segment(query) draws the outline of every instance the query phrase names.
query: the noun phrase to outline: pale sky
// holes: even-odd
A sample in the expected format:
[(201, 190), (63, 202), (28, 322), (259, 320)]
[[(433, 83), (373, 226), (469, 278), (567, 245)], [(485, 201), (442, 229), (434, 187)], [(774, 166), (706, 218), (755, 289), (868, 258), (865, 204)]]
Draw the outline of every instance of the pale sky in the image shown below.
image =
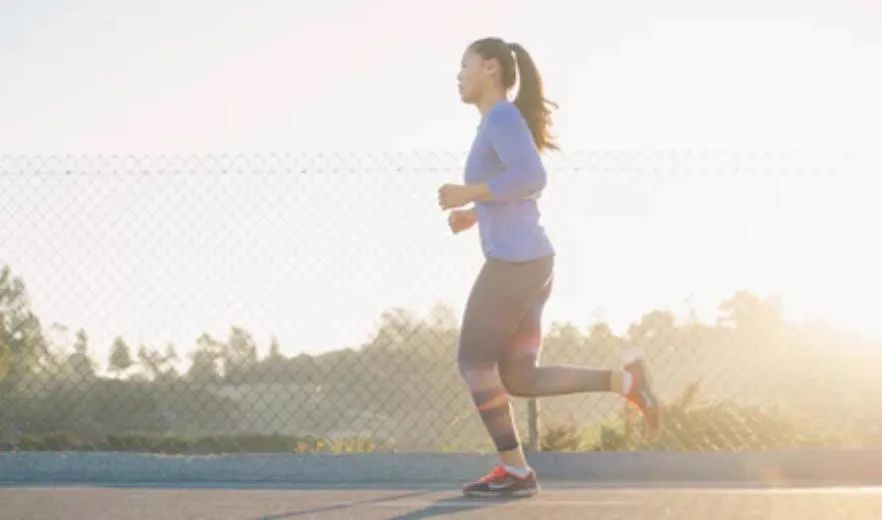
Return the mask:
[(461, 53), (468, 42), (489, 34), (522, 43), (534, 56), (546, 80), (548, 95), (562, 105), (556, 119), (562, 144), (570, 148), (814, 146), (845, 147), (876, 145), (882, 124), (882, 4), (876, 0), (671, 1), (481, 1), (414, 2), (395, 0), (301, 2), (188, 0), (157, 2), (7, 0), (0, 5), (0, 137), (0, 150), (13, 153), (240, 152), (308, 150), (461, 149), (469, 144), (475, 111), (457, 102), (455, 78)]
[[(221, 337), (233, 323), (251, 329), (264, 350), (270, 333), (277, 333), (287, 354), (351, 345), (366, 337), (378, 312), (394, 304), (423, 311), (440, 298), (460, 309), (480, 260), (475, 234), (452, 238), (444, 231), (444, 216), (433, 207), (436, 184), (459, 180), (458, 161), (473, 136), (478, 114), (457, 99), (455, 78), (462, 50), (473, 39), (494, 34), (525, 45), (544, 76), (548, 96), (560, 103), (554, 126), (565, 151), (740, 150), (734, 157), (786, 169), (786, 162), (762, 159), (762, 150), (803, 150), (813, 153), (878, 152), (882, 117), (882, 3), (868, 0), (699, 2), (499, 1), (408, 2), (399, 0), (296, 2), (115, 2), (106, 0), (68, 2), (6, 1), (0, 11), (0, 155), (193, 154), (370, 152), (375, 159), (393, 151), (446, 151), (443, 171), (397, 176), (367, 172), (329, 181), (324, 175), (222, 180), (204, 173), (182, 183), (166, 177), (159, 180), (0, 176), (0, 258), (25, 278), (41, 318), (92, 331), (101, 360), (113, 334), (155, 342), (171, 339), (188, 349), (203, 329)], [(656, 306), (683, 313), (687, 300), (712, 319), (714, 306), (737, 289), (781, 295), (793, 319), (825, 318), (869, 333), (882, 334), (870, 297), (882, 292), (877, 271), (882, 256), (871, 236), (879, 214), (867, 194), (878, 191), (878, 163), (863, 160), (801, 176), (756, 178), (739, 170), (706, 172), (733, 162), (719, 158), (695, 161), (699, 171), (683, 171), (652, 162), (642, 171), (605, 172), (589, 159), (585, 175), (565, 171), (553, 179), (542, 201), (546, 226), (559, 251), (558, 283), (545, 319), (573, 319), (582, 326), (599, 316), (620, 327)]]

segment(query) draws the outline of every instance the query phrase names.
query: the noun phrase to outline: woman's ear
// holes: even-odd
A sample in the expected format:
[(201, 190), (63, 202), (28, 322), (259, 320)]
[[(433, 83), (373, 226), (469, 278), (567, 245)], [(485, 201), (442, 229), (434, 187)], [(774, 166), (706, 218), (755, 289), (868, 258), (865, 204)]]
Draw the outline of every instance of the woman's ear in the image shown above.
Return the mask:
[(483, 65), (484, 69), (487, 74), (492, 77), (500, 77), (500, 65), (497, 59), (492, 58), (490, 59), (483, 59)]

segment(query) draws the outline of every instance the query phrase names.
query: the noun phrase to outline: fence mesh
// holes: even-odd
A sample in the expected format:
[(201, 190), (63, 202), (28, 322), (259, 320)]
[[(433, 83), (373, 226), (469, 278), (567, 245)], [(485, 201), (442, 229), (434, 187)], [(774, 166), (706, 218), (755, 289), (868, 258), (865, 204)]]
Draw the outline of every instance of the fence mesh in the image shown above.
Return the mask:
[[(491, 445), (455, 366), (460, 310), (482, 260), (476, 236), (451, 236), (436, 202), (437, 187), (460, 179), (464, 155), (457, 152), (405, 154), (0, 157), (0, 449), (115, 449), (169, 452), (439, 450), (491, 450)], [(867, 300), (846, 302), (871, 325), (877, 281), (869, 277), (877, 259), (879, 157), (846, 153), (750, 151), (633, 151), (607, 150), (548, 157), (550, 185), (541, 202), (546, 226), (565, 266), (550, 304), (541, 362), (619, 367), (623, 349), (637, 346), (646, 353), (667, 408), (667, 425), (659, 438), (643, 438), (636, 415), (611, 393), (539, 398), (538, 414), (529, 414), (526, 401), (514, 400), (518, 426), (526, 441), (529, 422), (539, 422), (538, 448), (549, 450), (736, 450), (815, 446), (882, 446), (882, 407), (871, 397), (882, 392), (882, 341), (822, 322), (787, 319), (787, 300), (753, 292), (753, 284), (777, 287), (767, 277), (830, 259), (832, 269), (803, 279), (818, 301), (868, 294)], [(685, 295), (708, 290), (707, 280), (723, 280), (744, 289), (723, 294), (710, 310), (647, 306), (608, 321), (578, 280), (590, 280), (605, 278), (637, 306), (655, 294)], [(856, 287), (852, 293), (825, 294), (825, 289), (844, 284)], [(726, 243), (751, 246), (715, 249)]]

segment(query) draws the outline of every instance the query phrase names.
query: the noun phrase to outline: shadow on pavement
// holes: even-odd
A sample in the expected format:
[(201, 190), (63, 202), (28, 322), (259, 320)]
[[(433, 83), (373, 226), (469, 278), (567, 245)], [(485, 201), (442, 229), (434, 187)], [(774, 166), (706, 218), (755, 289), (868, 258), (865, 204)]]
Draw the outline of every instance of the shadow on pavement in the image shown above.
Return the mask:
[(278, 520), (297, 517), (298, 516), (308, 515), (343, 509), (376, 503), (386, 502), (406, 498), (410, 498), (430, 493), (430, 490), (416, 492), (363, 500), (347, 502), (343, 503), (294, 511), (267, 516), (256, 517), (260, 520)]
[(476, 509), (486, 509), (497, 506), (526, 499), (527, 498), (507, 498), (503, 499), (497, 498), (492, 499), (478, 498), (472, 498), (457, 496), (437, 500), (433, 503), (423, 509), (394, 517), (394, 520), (417, 520), (438, 517), (464, 511)]

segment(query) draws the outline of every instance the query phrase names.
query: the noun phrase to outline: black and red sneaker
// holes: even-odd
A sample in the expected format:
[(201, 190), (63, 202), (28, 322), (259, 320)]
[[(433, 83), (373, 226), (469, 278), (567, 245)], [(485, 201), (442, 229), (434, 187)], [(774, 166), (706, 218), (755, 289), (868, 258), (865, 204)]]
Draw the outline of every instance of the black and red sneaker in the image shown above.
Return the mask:
[(467, 485), (463, 489), (463, 495), (473, 497), (525, 497), (534, 495), (540, 490), (535, 473), (532, 469), (526, 477), (521, 478), (508, 472), (502, 465), (498, 465), (486, 475), (480, 479)]
[(652, 389), (652, 379), (646, 362), (641, 355), (637, 354), (625, 365), (624, 370), (632, 375), (632, 383), (630, 389), (625, 395), (626, 399), (640, 410), (643, 415), (648, 432), (652, 435), (656, 434), (660, 431), (662, 423), (662, 405), (655, 395)]

